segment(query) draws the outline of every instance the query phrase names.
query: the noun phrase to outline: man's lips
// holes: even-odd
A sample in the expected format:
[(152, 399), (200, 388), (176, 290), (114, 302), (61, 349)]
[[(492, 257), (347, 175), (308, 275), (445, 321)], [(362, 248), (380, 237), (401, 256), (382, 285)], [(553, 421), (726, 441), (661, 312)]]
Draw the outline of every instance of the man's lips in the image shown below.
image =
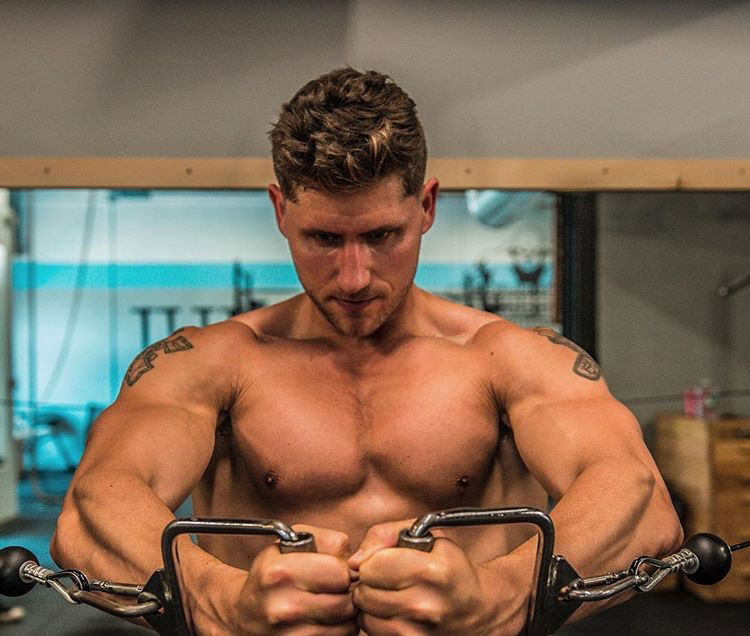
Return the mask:
[(334, 299), (336, 303), (337, 303), (344, 308), (350, 310), (359, 310), (365, 307), (375, 300), (375, 297), (365, 299), (357, 300), (346, 299), (335, 297)]

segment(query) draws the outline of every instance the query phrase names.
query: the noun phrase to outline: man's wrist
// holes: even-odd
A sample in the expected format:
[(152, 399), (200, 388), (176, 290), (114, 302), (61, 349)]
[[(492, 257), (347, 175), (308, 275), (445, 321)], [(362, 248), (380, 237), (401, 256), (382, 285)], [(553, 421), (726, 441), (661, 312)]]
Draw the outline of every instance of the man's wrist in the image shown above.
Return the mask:
[(213, 633), (223, 630), (231, 634), (236, 624), (235, 615), (238, 597), (247, 576), (246, 572), (223, 563), (197, 546), (186, 537), (179, 546), (182, 601), (185, 610), (198, 633), (208, 632)]
[(535, 578), (536, 540), (532, 539), (526, 542), (510, 553), (480, 565), (478, 572), (485, 602), (484, 618), (486, 624), (492, 626), (489, 633), (516, 634), (521, 632), (525, 624)]

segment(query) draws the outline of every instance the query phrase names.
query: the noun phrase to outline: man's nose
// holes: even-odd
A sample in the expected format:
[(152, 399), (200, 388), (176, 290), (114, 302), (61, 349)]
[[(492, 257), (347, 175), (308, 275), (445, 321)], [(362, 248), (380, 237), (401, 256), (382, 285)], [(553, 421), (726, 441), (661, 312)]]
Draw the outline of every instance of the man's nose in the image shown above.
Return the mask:
[(349, 295), (354, 295), (368, 286), (370, 281), (371, 257), (368, 246), (355, 242), (347, 242), (342, 246), (339, 256), (339, 263), (337, 281), (339, 287), (341, 291)]

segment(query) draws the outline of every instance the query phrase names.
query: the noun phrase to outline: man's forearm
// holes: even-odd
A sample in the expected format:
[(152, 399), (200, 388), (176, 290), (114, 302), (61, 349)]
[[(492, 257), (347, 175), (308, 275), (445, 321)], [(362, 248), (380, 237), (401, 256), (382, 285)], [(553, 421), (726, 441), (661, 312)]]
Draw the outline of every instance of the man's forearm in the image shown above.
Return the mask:
[(635, 557), (644, 554), (658, 556), (677, 549), (682, 541), (682, 529), (661, 480), (651, 467), (634, 460), (609, 459), (593, 463), (582, 472), (550, 513), (556, 528), (556, 552), (566, 557), (582, 576), (588, 576), (610, 570), (625, 569)]
[[(682, 531), (670, 502), (651, 468), (639, 463), (604, 460), (586, 468), (552, 510), (551, 515), (555, 525), (555, 553), (561, 555), (584, 577), (627, 568), (633, 559), (644, 554), (658, 556), (678, 549), (682, 539)], [(536, 555), (536, 537), (521, 545), (508, 555), (494, 561), (502, 572), (512, 571), (512, 577), (522, 582), (519, 592), (527, 602), (533, 581), (532, 576)], [(577, 619), (625, 599), (624, 594), (609, 601), (585, 604), (573, 615)]]
[(61, 566), (85, 569), (93, 576), (111, 578), (116, 575), (122, 580), (143, 581), (161, 565), (160, 540), (162, 530), (174, 517), (169, 509), (143, 480), (134, 475), (117, 471), (92, 471), (76, 480), (68, 494), (51, 543), (51, 554)]
[[(93, 578), (116, 580), (144, 584), (153, 572), (163, 566), (159, 542), (163, 529), (174, 517), (171, 511), (142, 479), (129, 473), (97, 471), (81, 476), (69, 492), (50, 547), (51, 554), (57, 563), (63, 567), (80, 569)], [(244, 573), (222, 563), (192, 543), (186, 534), (178, 542), (185, 604), (201, 616), (200, 621), (224, 622), (228, 605), (208, 594), (210, 590), (229, 591), (226, 585), (213, 585), (217, 581), (229, 582), (228, 577), (240, 579)]]

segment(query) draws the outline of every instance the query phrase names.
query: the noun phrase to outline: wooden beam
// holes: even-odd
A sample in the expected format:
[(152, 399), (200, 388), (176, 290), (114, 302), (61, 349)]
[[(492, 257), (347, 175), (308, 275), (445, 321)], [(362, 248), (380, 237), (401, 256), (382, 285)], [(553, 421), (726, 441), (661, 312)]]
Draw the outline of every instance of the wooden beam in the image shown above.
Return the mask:
[[(612, 191), (645, 190), (655, 191), (750, 190), (750, 159), (629, 159), (607, 158), (597, 159), (433, 158), (428, 163), (428, 176), (436, 176), (444, 189), (486, 188), (561, 191)], [(125, 188), (248, 189), (264, 188), (275, 179), (269, 158), (194, 158), (32, 157), (26, 158), (0, 157), (0, 187), (17, 188)]]
[(750, 190), (750, 159), (725, 160), (635, 159), (466, 159), (436, 158), (430, 162), (428, 173), (437, 176), (445, 189), (488, 188), (563, 191), (628, 191), (647, 190), (654, 191), (707, 190)]
[(262, 158), (122, 158), (100, 157), (72, 158), (66, 157), (44, 158), (0, 158), (0, 187), (71, 188), (129, 188), (234, 189), (263, 188), (275, 180), (270, 159)]

